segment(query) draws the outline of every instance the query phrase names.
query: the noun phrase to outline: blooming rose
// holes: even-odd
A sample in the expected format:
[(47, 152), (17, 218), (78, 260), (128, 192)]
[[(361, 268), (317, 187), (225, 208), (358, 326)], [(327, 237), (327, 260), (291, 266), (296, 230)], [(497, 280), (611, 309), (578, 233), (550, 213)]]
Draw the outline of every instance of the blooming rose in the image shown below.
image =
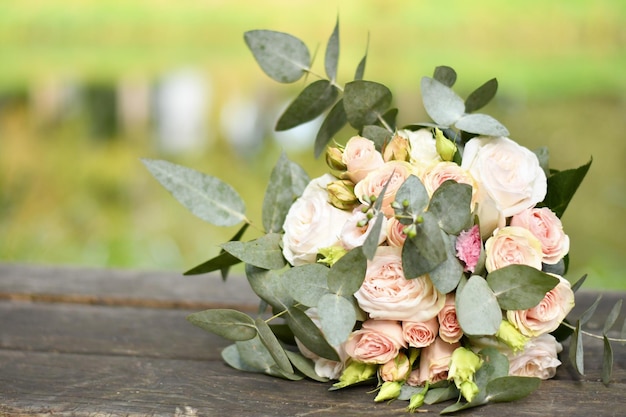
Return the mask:
[(441, 339), (448, 343), (454, 343), (459, 341), (463, 335), (463, 332), (458, 322), (456, 313), (455, 300), (455, 295), (452, 293), (447, 293), (444, 306), (438, 314), (439, 330), (439, 335)]
[(398, 247), (402, 247), (407, 237), (403, 231), (406, 225), (402, 224), (399, 220), (394, 217), (392, 217), (388, 220), (386, 229), (387, 243), (390, 246)]
[(485, 239), (492, 235), (495, 229), (503, 227), (506, 225), (506, 219), (501, 211), (498, 207), (496, 201), (490, 196), (488, 192), (481, 187), (479, 187), (476, 193), (475, 199), (476, 203), (473, 214), (480, 219), (480, 234), (483, 239)]
[(416, 131), (402, 130), (398, 131), (399, 135), (408, 138), (410, 145), (410, 162), (417, 167), (419, 173), (423, 172), (425, 169), (434, 164), (441, 161), (441, 158), (436, 148), (436, 142), (430, 129), (424, 128)]
[(507, 355), (509, 359), (509, 375), (529, 377), (535, 377), (543, 379), (548, 379), (554, 377), (557, 367), (561, 364), (557, 355), (562, 351), (562, 346), (551, 334), (544, 334), (530, 340), (526, 345), (524, 349), (514, 354), (510, 353)]
[(546, 175), (540, 165), (537, 157), (534, 153), (510, 139), (505, 137), (478, 137), (470, 140), (465, 146), (461, 167), (469, 171), (479, 184), (493, 199), (504, 217), (509, 217), (533, 206), (544, 199), (547, 189)]
[(345, 352), (356, 361), (368, 363), (382, 364), (394, 359), (398, 355), (400, 348), (406, 347), (406, 343), (402, 336), (402, 327), (397, 321), (387, 320), (376, 320), (370, 319), (362, 323), (361, 329), (353, 332), (349, 337), (345, 344)]
[(444, 305), (445, 298), (433, 285), (428, 274), (414, 279), (406, 279), (402, 270), (401, 248), (380, 245), (372, 261), (368, 262), (365, 278), (361, 286), (354, 295), (360, 307), (369, 314), (371, 318), (391, 320), (423, 322), (435, 317)]
[(437, 335), (439, 328), (439, 324), (436, 317), (424, 322), (403, 321), (402, 323), (403, 335), (404, 339), (410, 347), (420, 348), (425, 347), (433, 343)]
[(526, 310), (511, 310), (507, 311), (507, 318), (520, 332), (526, 336), (533, 337), (552, 332), (557, 329), (560, 324), (573, 308), (575, 303), (575, 298), (569, 281), (555, 274), (549, 274), (558, 278), (559, 282), (554, 288), (547, 293), (542, 301), (536, 306)]
[(334, 207), (328, 203), (328, 194), (325, 188), (327, 184), (336, 179), (328, 173), (313, 180), (308, 184), (303, 193), (292, 205), (283, 224), (284, 233), (283, 240), (283, 254), (288, 262), (295, 266), (315, 262), (317, 253), (320, 248), (333, 246), (339, 243), (339, 232), (349, 217), (351, 213)]
[[(368, 224), (361, 227), (357, 224), (361, 221), (366, 219), (366, 214), (361, 210), (362, 206), (355, 208), (352, 212), (352, 214), (345, 223), (341, 231), (341, 241), (344, 247), (349, 250), (362, 245), (371, 231), (372, 228), (375, 223), (374, 219), (368, 222)], [(382, 221), (382, 225), (378, 241), (379, 245), (385, 241), (387, 228), (386, 226), (387, 220), (383, 215)]]
[(452, 355), (455, 349), (461, 346), (459, 343), (448, 343), (437, 337), (433, 343), (421, 350), (419, 368), (417, 375), (411, 374), (407, 383), (410, 385), (420, 386), (427, 382), (434, 383), (447, 379)]
[(382, 155), (375, 148), (374, 142), (366, 138), (358, 136), (353, 136), (346, 144), (342, 157), (342, 162), (347, 166), (346, 176), (355, 183), (361, 180), (370, 172), (383, 165), (384, 161)]
[(384, 194), (381, 209), (388, 218), (394, 215), (394, 210), (391, 206), (398, 189), (410, 175), (414, 173), (414, 169), (409, 163), (402, 161), (390, 161), (385, 163), (377, 169), (371, 172), (363, 179), (355, 185), (354, 193), (362, 203), (366, 203), (369, 198), (373, 196), (377, 198), (385, 186), (387, 187)]
[(421, 179), (429, 195), (432, 196), (436, 189), (448, 180), (453, 180), (458, 183), (469, 184), (472, 188), (472, 194), (471, 207), (474, 207), (476, 200), (477, 183), (476, 182), (470, 173), (454, 162), (439, 162), (426, 170), (422, 176)]
[(564, 233), (561, 221), (548, 207), (541, 208), (533, 208), (525, 210), (512, 217), (510, 224), (513, 226), (523, 227), (531, 231), (534, 236), (538, 238), (542, 245), (543, 262), (547, 264), (556, 264), (569, 252), (569, 237)]
[(474, 272), (480, 258), (482, 247), (482, 240), (481, 242), (479, 227), (476, 225), (467, 230), (461, 231), (456, 240), (455, 244), (456, 254), (457, 258), (465, 264), (464, 271)]
[(507, 226), (496, 230), (493, 235), (485, 243), (486, 260), (485, 265), (488, 272), (513, 264), (521, 264), (531, 266), (539, 270), (542, 268), (542, 254), (540, 241), (527, 229), (519, 227)]

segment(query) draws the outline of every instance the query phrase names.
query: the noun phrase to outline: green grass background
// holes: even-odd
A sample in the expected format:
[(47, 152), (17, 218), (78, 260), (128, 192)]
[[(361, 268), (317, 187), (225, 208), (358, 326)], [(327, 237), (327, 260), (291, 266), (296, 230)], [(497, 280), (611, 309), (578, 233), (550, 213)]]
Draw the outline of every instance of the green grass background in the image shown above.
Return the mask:
[[(243, 31), (262, 28), (284, 31), (302, 38), (317, 55), (316, 65), (321, 73), (324, 47), (339, 14), (341, 39), (339, 81), (349, 82), (362, 55), (368, 47), (366, 78), (388, 85), (400, 110), (400, 124), (426, 120), (419, 94), (419, 79), (438, 65), (450, 65), (459, 71), (457, 89), (462, 96), (495, 75), (501, 84), (497, 98), (486, 110), (510, 128), (512, 138), (528, 147), (549, 146), (553, 168), (574, 168), (594, 158), (591, 171), (562, 220), (572, 242), (570, 280), (588, 272), (587, 287), (626, 289), (626, 245), (624, 221), (626, 216), (626, 0), (571, 0), (508, 2), (491, 0), (475, 1), (376, 0), (362, 1), (215, 0), (205, 1), (51, 1), (19, 0), (0, 3), (0, 92), (21, 97), (49, 78), (70, 78), (79, 82), (112, 82), (131, 75), (155, 81), (169, 70), (189, 65), (208, 75), (215, 97), (207, 117), (215, 124), (222, 106), (231, 93), (268, 95), (279, 101), (291, 98), (303, 87), (303, 83), (287, 86), (275, 83), (261, 72), (243, 43)], [(105, 141), (92, 139), (83, 113), (45, 129), (35, 124), (28, 105), (19, 104), (0, 106), (0, 261), (10, 262), (49, 263), (112, 267), (185, 270), (219, 253), (218, 245), (236, 230), (213, 227), (192, 216), (157, 185), (139, 161), (139, 157), (166, 158), (227, 180), (246, 198), (249, 217), (259, 223), (261, 202), (269, 173), (282, 150), (270, 138), (260, 154), (251, 159), (235, 154), (214, 129), (204, 151), (186, 155), (164, 155), (155, 147), (150, 129), (140, 132), (123, 132)], [(288, 151), (288, 156), (302, 164), (313, 177), (325, 171), (324, 161), (312, 159), (312, 152)], [(268, 107), (267, 117), (274, 121), (279, 114)], [(345, 140), (352, 132), (344, 131), (338, 141)]]

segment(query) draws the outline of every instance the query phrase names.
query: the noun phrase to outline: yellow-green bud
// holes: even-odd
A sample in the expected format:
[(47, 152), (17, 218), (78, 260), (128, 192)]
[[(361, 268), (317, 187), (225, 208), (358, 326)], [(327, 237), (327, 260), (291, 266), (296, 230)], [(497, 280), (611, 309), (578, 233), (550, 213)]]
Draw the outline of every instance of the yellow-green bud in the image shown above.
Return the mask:
[(478, 393), (479, 391), (478, 386), (472, 381), (464, 381), (459, 388), (460, 391), (463, 396), (467, 401), (467, 402), (471, 402)]
[(442, 160), (447, 161), (452, 161), (456, 152), (457, 148), (454, 142), (446, 138), (441, 130), (435, 128), (436, 149)]
[(482, 365), (483, 361), (479, 356), (469, 349), (460, 346), (459, 348), (455, 349), (452, 355), (448, 375), (448, 380), (454, 380), (455, 385), (460, 388), (463, 382), (472, 381), (475, 373)]
[(400, 395), (402, 384), (402, 382), (392, 381), (387, 381), (382, 384), (378, 393), (374, 400), (375, 402), (379, 402), (396, 399)]
[(518, 329), (512, 324), (507, 320), (502, 320), (499, 329), (496, 333), (496, 337), (510, 347), (514, 352), (522, 350), (526, 344), (529, 340), (529, 338), (520, 333)]
[(412, 413), (416, 411), (424, 404), (425, 395), (422, 391), (418, 393), (414, 394), (410, 397), (409, 404), (407, 408), (407, 411)]
[(386, 161), (396, 160), (401, 161), (410, 161), (410, 143), (407, 139), (399, 135), (395, 135), (386, 145), (383, 152), (383, 159)]
[(343, 388), (372, 378), (376, 373), (378, 368), (378, 364), (367, 364), (355, 361), (352, 361), (344, 370), (337, 383), (333, 384), (333, 387), (338, 388)]
[(330, 203), (337, 208), (344, 210), (353, 208), (358, 202), (358, 200), (354, 192), (354, 183), (348, 180), (338, 180), (332, 182), (327, 185), (327, 189), (329, 196)]
[(347, 250), (341, 246), (330, 246), (332, 247), (321, 248), (318, 252), (322, 257), (317, 262), (331, 266), (347, 253)]
[(347, 167), (343, 161), (342, 158), (343, 153), (342, 150), (336, 147), (327, 147), (325, 155), (326, 162), (329, 167), (334, 170), (341, 171), (346, 171)]

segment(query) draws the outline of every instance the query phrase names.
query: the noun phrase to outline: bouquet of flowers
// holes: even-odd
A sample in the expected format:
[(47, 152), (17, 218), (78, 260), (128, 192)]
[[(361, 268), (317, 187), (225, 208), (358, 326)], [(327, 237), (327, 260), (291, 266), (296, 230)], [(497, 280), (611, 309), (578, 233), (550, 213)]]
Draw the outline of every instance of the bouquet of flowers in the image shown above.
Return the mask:
[[(276, 130), (286, 130), (325, 114), (315, 141), (314, 156), (324, 155), (330, 171), (314, 180), (283, 154), (272, 172), (262, 206), (262, 236), (246, 242), (242, 239), (251, 221), (245, 216), (245, 205), (238, 193), (223, 180), (161, 160), (143, 160), (150, 172), (193, 214), (217, 226), (243, 225), (233, 238), (222, 245), (220, 254), (186, 273), (190, 275), (220, 270), (225, 280), (231, 266), (243, 262), (248, 283), (261, 300), (257, 316), (230, 309), (216, 309), (190, 314), (189, 322), (235, 342), (223, 351), (223, 359), (234, 368), (290, 379), (334, 380), (331, 390), (369, 382), (378, 388), (374, 401), (408, 400), (410, 412), (423, 405), (456, 399), (443, 413), (524, 397), (538, 387), (541, 379), (552, 378), (560, 363), (561, 341), (571, 336), (570, 356), (577, 370), (583, 371), (580, 320), (574, 325), (564, 320), (575, 304), (575, 292), (585, 277), (573, 285), (563, 277), (568, 267), (569, 238), (559, 220), (592, 162), (575, 169), (558, 171), (548, 167), (548, 150), (531, 151), (510, 139), (508, 130), (493, 117), (475, 112), (491, 101), (498, 87), (496, 79), (489, 80), (463, 100), (452, 90), (457, 72), (443, 65), (421, 81), (422, 102), (432, 121), (397, 127), (391, 92), (384, 85), (363, 79), (367, 52), (357, 67), (354, 79), (342, 87), (337, 81), (339, 34), (337, 23), (328, 41), (324, 59), (325, 76), (313, 72), (310, 51), (300, 39), (285, 33), (259, 29), (245, 33), (245, 41), (263, 71), (277, 82), (293, 83), (307, 74), (316, 78), (291, 103), (277, 121)], [(348, 125), (356, 131), (349, 139), (336, 137)], [(610, 343), (604, 335), (607, 359), (611, 359)], [(606, 382), (610, 377), (610, 366), (603, 372)]]

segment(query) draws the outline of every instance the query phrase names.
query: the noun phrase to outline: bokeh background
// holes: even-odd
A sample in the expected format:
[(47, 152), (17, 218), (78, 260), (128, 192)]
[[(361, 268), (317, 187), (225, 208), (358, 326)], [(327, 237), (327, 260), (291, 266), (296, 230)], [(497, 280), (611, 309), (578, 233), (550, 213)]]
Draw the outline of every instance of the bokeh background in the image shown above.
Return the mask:
[[(499, 119), (512, 132), (511, 137), (529, 148), (548, 146), (553, 169), (577, 168), (593, 157), (591, 170), (562, 220), (572, 240), (569, 278), (573, 280), (588, 272), (587, 288), (626, 288), (626, 0), (429, 1), (423, 0), (262, 0), (185, 0), (91, 0), (12, 0), (0, 2), (0, 261), (7, 262), (184, 271), (219, 253), (219, 245), (236, 231), (212, 226), (192, 216), (160, 187), (139, 161), (142, 157), (167, 159), (228, 180), (245, 198), (249, 218), (259, 223), (261, 202), (270, 171), (283, 150), (314, 177), (326, 171), (323, 160), (313, 160), (311, 147), (317, 122), (277, 135), (271, 129), (284, 106), (305, 84), (281, 85), (264, 76), (243, 42), (244, 30), (273, 29), (297, 35), (317, 54), (316, 67), (323, 73), (322, 60), (325, 44), (340, 15), (340, 82), (349, 82), (365, 49), (369, 50), (365, 78), (385, 83), (393, 91), (400, 124), (427, 120), (421, 104), (418, 82), (438, 65), (452, 65), (460, 75), (455, 88), (463, 96), (495, 75), (500, 83), (499, 95), (484, 111)], [(346, 130), (336, 139), (343, 142), (353, 133)]]

